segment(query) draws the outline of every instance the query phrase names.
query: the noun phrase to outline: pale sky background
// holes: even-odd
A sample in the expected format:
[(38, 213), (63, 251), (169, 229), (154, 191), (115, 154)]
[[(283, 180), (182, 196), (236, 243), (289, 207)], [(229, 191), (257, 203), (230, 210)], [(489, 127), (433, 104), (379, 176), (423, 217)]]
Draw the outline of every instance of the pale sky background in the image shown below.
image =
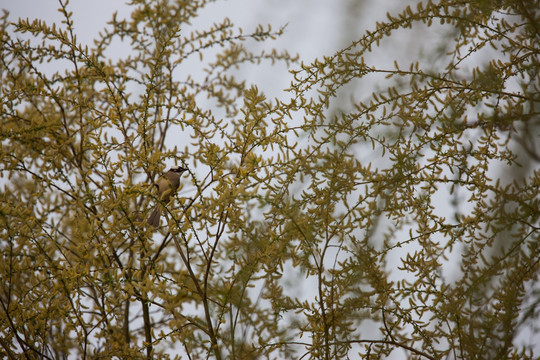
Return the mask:
[[(328, 55), (346, 46), (354, 39), (358, 39), (365, 29), (374, 29), (375, 21), (384, 19), (387, 11), (404, 8), (411, 0), (387, 0), (383, 1), (369, 0), (236, 0), (222, 0), (207, 6), (195, 27), (204, 28), (214, 22), (227, 17), (247, 32), (253, 29), (259, 24), (270, 24), (275, 31), (286, 24), (285, 34), (276, 41), (259, 45), (274, 47), (279, 50), (286, 49), (292, 54), (298, 53), (303, 61), (310, 62), (317, 57)], [(129, 8), (122, 0), (72, 0), (69, 5), (74, 17), (75, 28), (80, 42), (90, 44), (109, 19), (114, 11), (118, 12), (119, 17), (129, 16)], [(9, 11), (11, 20), (20, 17), (33, 19), (37, 18), (58, 21), (63, 18), (57, 10), (59, 6), (58, 0), (0, 0), (0, 7)], [(281, 89), (287, 86), (290, 80), (287, 76), (281, 77), (258, 71), (253, 73), (262, 78), (258, 82), (283, 80), (283, 85), (277, 87)], [(384, 63), (384, 57), (377, 60)], [(404, 47), (410, 46), (405, 42)]]

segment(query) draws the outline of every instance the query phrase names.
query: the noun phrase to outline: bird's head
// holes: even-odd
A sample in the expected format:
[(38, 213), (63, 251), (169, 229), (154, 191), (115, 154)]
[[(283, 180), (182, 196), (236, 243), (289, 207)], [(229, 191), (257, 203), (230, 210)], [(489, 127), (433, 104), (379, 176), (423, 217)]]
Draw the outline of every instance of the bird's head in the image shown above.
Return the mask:
[(184, 168), (180, 166), (174, 166), (169, 169), (169, 171), (177, 173), (182, 173), (188, 170), (187, 168)]

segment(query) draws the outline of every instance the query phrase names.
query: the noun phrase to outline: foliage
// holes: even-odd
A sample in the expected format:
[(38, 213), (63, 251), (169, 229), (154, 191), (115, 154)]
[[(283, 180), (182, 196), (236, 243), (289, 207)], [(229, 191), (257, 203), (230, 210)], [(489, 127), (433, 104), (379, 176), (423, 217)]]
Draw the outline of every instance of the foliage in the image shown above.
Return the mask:
[[(0, 213), (2, 259), (0, 263), (0, 352), (5, 358), (167, 358), (174, 357), (232, 359), (279, 358), (384, 358), (392, 352), (414, 359), (534, 358), (533, 344), (517, 341), (522, 330), (537, 336), (539, 258), (539, 154), (534, 141), (539, 132), (540, 86), (540, 15), (533, 0), (423, 2), (389, 18), (344, 49), (306, 65), (284, 51), (252, 52), (249, 45), (281, 35), (267, 26), (246, 33), (226, 19), (203, 30), (190, 26), (208, 1), (132, 1), (131, 19), (113, 19), (91, 47), (78, 43), (68, 3), (61, 1), (62, 25), (20, 19), (12, 24), (5, 14), (1, 32), (1, 168), (3, 179)], [(413, 27), (436, 28), (438, 22), (448, 34), (431, 59), (419, 58), (404, 66), (398, 59), (392, 69), (370, 63), (382, 43)], [(169, 206), (158, 230), (145, 225), (146, 217), (156, 200), (151, 184), (166, 167), (175, 164), (189, 166), (183, 189)], [(241, 78), (243, 65), (284, 63), (292, 69), (291, 87), (278, 99), (269, 100), (257, 86)], [(332, 104), (343, 98), (345, 86), (359, 80), (377, 82), (371, 94), (353, 102), (351, 109), (331, 110)], [(116, 46), (128, 46), (131, 50), (117, 59), (109, 54)], [(195, 64), (201, 67), (196, 75), (188, 72)]]

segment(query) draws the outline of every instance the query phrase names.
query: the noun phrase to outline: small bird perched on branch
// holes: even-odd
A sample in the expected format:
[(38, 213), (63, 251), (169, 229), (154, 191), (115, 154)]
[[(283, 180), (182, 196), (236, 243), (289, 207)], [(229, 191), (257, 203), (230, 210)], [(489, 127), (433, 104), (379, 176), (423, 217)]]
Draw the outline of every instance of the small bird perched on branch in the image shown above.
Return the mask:
[(180, 184), (180, 179), (183, 172), (187, 171), (187, 169), (179, 166), (176, 166), (171, 168), (160, 177), (154, 185), (158, 188), (158, 197), (159, 201), (155, 208), (152, 212), (147, 221), (147, 223), (157, 228), (160, 223), (160, 218), (162, 210), (162, 206), (168, 203), (171, 197), (177, 190)]

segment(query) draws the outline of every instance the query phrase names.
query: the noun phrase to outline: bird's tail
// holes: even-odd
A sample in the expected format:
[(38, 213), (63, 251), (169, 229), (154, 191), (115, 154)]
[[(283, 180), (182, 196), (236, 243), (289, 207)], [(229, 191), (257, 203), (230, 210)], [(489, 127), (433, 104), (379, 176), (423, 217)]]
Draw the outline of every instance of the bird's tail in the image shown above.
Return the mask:
[(157, 228), (158, 227), (159, 227), (160, 222), (161, 208), (158, 204), (152, 212), (147, 221), (147, 223)]

